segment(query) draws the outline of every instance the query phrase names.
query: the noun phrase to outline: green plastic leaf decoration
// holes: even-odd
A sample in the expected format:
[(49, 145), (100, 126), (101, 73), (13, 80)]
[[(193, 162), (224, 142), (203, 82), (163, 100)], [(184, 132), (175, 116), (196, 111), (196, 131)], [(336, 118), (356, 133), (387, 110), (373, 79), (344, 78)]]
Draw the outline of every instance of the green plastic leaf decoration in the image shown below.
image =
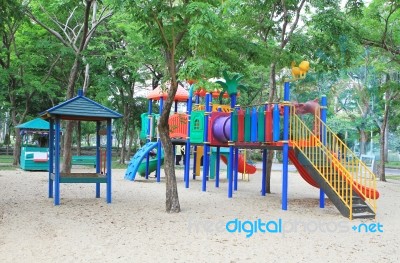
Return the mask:
[(243, 85), (239, 84), (239, 82), (244, 76), (240, 74), (235, 74), (231, 79), (229, 76), (227, 72), (228, 71), (223, 71), (223, 76), (225, 80), (225, 82), (220, 81), (216, 81), (216, 83), (220, 84), (222, 86), (222, 90), (220, 94), (219, 99), (221, 100), (224, 93), (226, 92), (230, 95), (237, 94), (238, 89), (241, 90), (246, 90), (246, 87)]

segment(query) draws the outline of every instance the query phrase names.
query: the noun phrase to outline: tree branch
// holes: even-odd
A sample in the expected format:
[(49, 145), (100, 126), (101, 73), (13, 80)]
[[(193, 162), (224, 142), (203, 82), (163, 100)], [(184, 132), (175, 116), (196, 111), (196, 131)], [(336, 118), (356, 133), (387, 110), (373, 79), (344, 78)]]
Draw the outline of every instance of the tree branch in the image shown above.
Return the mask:
[(49, 69), (48, 72), (43, 80), (42, 80), (41, 84), (45, 84), (50, 76), (50, 75), (56, 64), (59, 60), (61, 57), (61, 55), (59, 54), (56, 59), (52, 64)]
[(98, 21), (94, 24), (87, 35), (84, 46), (83, 50), (84, 48), (85, 50), (87, 46), (89, 42), (89, 41), (96, 30), (96, 29), (98, 26), (100, 24), (105, 20), (113, 15), (113, 12), (111, 11), (108, 13), (103, 17), (101, 16)]
[(27, 9), (27, 14), (30, 18), (41, 26), (54, 36), (61, 41), (61, 43), (67, 47), (71, 47), (71, 45), (66, 41), (65, 40), (59, 33), (46, 25), (38, 19), (28, 10)]
[(293, 33), (296, 28), (299, 21), (300, 13), (305, 3), (305, 0), (302, 0), (299, 5), (297, 9), (296, 8), (296, 13), (295, 20), (291, 26), (291, 28), (288, 34), (287, 35), (286, 40), (284, 37), (284, 32), (282, 33), (283, 39), (281, 45), (282, 48), (285, 47)]

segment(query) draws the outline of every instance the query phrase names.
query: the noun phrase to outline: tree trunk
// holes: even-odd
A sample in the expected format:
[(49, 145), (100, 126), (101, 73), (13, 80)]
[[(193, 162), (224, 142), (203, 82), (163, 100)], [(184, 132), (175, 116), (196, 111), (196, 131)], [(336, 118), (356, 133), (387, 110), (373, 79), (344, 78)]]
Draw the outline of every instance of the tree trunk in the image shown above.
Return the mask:
[(81, 121), (78, 121), (77, 126), (77, 155), (80, 156), (81, 154), (81, 146), (82, 132)]
[(136, 126), (134, 126), (129, 129), (129, 140), (128, 147), (127, 151), (126, 160), (129, 161), (130, 157), (132, 154), (132, 147), (134, 138), (134, 134), (135, 130), (134, 127)]
[[(389, 156), (388, 147), (388, 142), (387, 138), (389, 138), (389, 127), (388, 123), (386, 123), (386, 127), (384, 132), (385, 138), (383, 146), (384, 148), (384, 162), (387, 163), (388, 161), (388, 154)], [(386, 116), (387, 122), (389, 122), (388, 116), (387, 118)], [(389, 114), (388, 112), (387, 114)]]
[[(71, 121), (66, 121), (65, 133), (64, 134), (63, 155), (63, 159), (61, 171), (63, 173), (69, 173), (71, 172), (72, 148), (72, 135), (74, 123)], [(81, 54), (77, 53), (70, 73), (68, 86), (67, 89), (67, 99), (71, 99), (74, 95), (74, 89), (77, 78), (78, 73), (80, 64), (80, 55)]]
[(388, 107), (389, 100), (385, 100), (385, 107), (382, 124), (380, 128), (380, 135), (381, 133), (380, 140), (380, 159), (379, 172), (379, 176), (381, 181), (386, 181), (385, 170), (385, 151), (386, 135), (385, 130), (386, 132), (387, 127), (389, 111), (389, 105)]
[(171, 78), (171, 82), (170, 87), (163, 111), (162, 111), (158, 128), (160, 136), (161, 141), (164, 149), (164, 168), (166, 179), (166, 211), (169, 213), (180, 213), (180, 206), (177, 188), (176, 176), (175, 171), (175, 157), (171, 140), (169, 136), (169, 125), (168, 123), (170, 112), (174, 99), (177, 90), (176, 71), (174, 57), (174, 50), (167, 50), (166, 53), (166, 59), (168, 63), (168, 67)]
[(22, 137), (20, 134), (20, 130), (21, 129), (17, 128), (15, 130), (15, 141), (13, 155), (13, 166), (19, 166), (20, 164), (21, 144), (22, 146)]
[(366, 152), (366, 143), (368, 139), (368, 134), (364, 129), (360, 129), (360, 154), (365, 154)]
[[(270, 92), (268, 102), (270, 106), (274, 101), (275, 99), (276, 89), (276, 75), (275, 68), (276, 70), (276, 65), (275, 63), (271, 63), (270, 70)], [(271, 193), (271, 186), (270, 188), (271, 183), (271, 179), (272, 163), (274, 154), (274, 150), (268, 150), (267, 153), (268, 153), (267, 160), (267, 168), (266, 175), (267, 173), (266, 182), (267, 187), (266, 191), (267, 193)]]

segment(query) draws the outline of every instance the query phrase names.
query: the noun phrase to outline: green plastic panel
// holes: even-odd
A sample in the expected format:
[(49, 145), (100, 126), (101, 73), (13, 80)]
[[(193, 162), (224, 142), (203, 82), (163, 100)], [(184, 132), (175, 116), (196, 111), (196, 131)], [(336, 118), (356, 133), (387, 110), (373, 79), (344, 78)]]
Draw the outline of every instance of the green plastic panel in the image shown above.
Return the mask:
[(232, 129), (232, 141), (236, 142), (237, 140), (238, 142), (238, 111), (235, 107), (235, 109), (233, 113), (231, 125)]
[[(147, 139), (148, 123), (148, 113), (142, 113), (141, 116), (141, 124), (140, 139), (144, 140)], [(153, 139), (157, 137), (156, 129), (157, 123), (158, 117), (159, 119), (159, 114), (157, 114), (151, 113), (153, 124), (153, 129), (152, 133), (153, 135), (151, 139)]]
[(204, 141), (204, 115), (205, 111), (192, 111), (190, 118), (190, 141), (193, 143), (203, 143)]

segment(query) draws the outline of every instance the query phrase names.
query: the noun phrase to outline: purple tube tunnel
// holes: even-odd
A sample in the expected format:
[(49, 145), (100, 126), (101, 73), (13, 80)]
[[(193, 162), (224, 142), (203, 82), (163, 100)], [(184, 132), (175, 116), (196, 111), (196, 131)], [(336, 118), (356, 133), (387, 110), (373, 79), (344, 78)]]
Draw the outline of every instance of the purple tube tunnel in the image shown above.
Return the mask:
[(216, 139), (220, 142), (224, 143), (229, 141), (231, 137), (231, 116), (220, 116), (215, 119), (212, 129), (213, 134), (215, 139)]

